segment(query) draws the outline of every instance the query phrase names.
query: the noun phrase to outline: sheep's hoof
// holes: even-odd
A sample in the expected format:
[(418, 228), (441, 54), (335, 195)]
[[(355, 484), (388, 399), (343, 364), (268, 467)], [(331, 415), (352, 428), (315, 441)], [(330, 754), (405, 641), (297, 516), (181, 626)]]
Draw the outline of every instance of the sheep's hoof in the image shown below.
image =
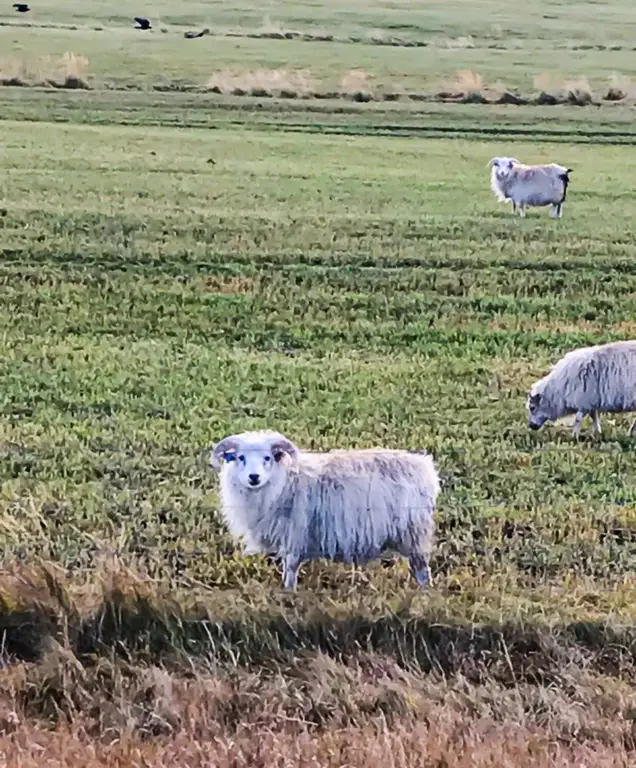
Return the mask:
[(297, 585), (297, 578), (296, 574), (285, 574), (283, 581), (283, 590), (288, 593), (292, 593), (296, 591)]
[(423, 589), (425, 589), (432, 585), (432, 580), (429, 568), (414, 571), (413, 575), (418, 585)]

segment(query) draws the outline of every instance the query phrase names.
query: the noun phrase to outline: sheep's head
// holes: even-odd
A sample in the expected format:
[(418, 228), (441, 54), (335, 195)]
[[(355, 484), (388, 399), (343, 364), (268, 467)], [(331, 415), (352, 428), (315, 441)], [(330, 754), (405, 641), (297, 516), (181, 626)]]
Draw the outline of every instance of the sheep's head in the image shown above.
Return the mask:
[(238, 483), (248, 489), (257, 490), (265, 486), (276, 474), (284, 470), (285, 458), (289, 457), (293, 463), (297, 462), (299, 450), (292, 442), (278, 432), (261, 431), (257, 432), (248, 432), (224, 438), (211, 449), (210, 462), (212, 467), (219, 469), (223, 459), (224, 465)]
[(542, 393), (534, 388), (528, 392), (527, 397), (528, 421), (528, 428), (534, 430), (540, 429), (549, 418), (547, 414), (542, 411)]
[(510, 157), (494, 157), (488, 162), (492, 167), (492, 172), (496, 177), (498, 179), (502, 181), (509, 177), (515, 164), (519, 164), (519, 162), (516, 158)]

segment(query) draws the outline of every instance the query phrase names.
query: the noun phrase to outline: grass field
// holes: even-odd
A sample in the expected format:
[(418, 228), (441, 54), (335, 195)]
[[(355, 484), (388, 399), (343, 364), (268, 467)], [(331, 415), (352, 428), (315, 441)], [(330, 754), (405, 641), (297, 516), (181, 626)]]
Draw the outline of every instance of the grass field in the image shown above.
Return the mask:
[[(372, 82), (423, 92), (468, 70), (527, 92), (535, 77), (586, 78), (598, 94), (614, 72), (629, 82), (635, 21), (629, 4), (531, 2), (511, 10), (493, 2), (300, 4), (157, 3), (132, 10), (122, 3), (40, 1), (30, 15), (0, 14), (0, 48), (22, 87), (0, 87), (0, 371), (0, 551), (0, 766), (37, 766), (304, 767), (625, 766), (636, 764), (636, 440), (626, 437), (629, 416), (603, 416), (604, 436), (573, 441), (567, 423), (532, 433), (526, 427), (525, 392), (565, 351), (579, 345), (635, 336), (636, 274), (633, 226), (636, 133), (630, 97), (594, 106), (513, 106), (435, 102), (235, 96), (204, 88), (213, 74), (307, 71), (328, 89), (350, 70), (362, 70)], [(435, 585), (425, 594), (413, 589), (405, 564), (388, 560), (359, 569), (319, 562), (303, 567), (298, 594), (281, 593), (279, 566), (262, 558), (243, 558), (218, 519), (217, 479), (200, 464), (201, 449), (231, 432), (260, 427), (277, 428), (303, 447), (320, 449), (373, 446), (425, 448), (435, 456), (443, 480), (432, 569)], [(514, 220), (489, 191), (487, 161), (497, 153), (574, 167), (563, 220), (553, 221), (545, 210)], [(87, 58), (84, 90), (36, 86), (66, 50)], [(129, 12), (147, 14), (156, 25), (147, 35), (133, 30)], [(335, 37), (333, 42), (269, 37), (277, 30)], [(184, 41), (184, 30), (206, 27), (211, 35)], [(372, 39), (400, 38), (390, 47)]]

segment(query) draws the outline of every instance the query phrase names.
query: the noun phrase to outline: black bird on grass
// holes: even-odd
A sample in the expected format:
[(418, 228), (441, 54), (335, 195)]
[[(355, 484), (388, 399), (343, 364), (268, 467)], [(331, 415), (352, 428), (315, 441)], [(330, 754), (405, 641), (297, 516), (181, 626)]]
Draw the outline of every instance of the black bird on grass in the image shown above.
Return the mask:
[(149, 20), (144, 17), (134, 17), (134, 21), (139, 25), (135, 28), (145, 30), (151, 29), (151, 25)]
[(18, 12), (23, 13), (27, 13), (30, 9), (27, 3), (14, 3), (12, 7)]
[(192, 31), (184, 33), (184, 37), (187, 39), (194, 39), (202, 37), (209, 34), (209, 29), (205, 29), (197, 32)]

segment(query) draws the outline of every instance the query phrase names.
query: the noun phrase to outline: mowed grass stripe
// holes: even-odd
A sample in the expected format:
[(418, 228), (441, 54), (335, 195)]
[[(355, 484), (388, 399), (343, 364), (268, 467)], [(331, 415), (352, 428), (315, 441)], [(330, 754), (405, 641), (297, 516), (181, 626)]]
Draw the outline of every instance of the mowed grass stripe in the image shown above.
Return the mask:
[(22, 121), (80, 124), (100, 128), (145, 127), (157, 130), (184, 129), (239, 131), (266, 133), (304, 132), (336, 136), (404, 138), (431, 140), (438, 138), (473, 141), (504, 141), (516, 144), (548, 142), (558, 145), (633, 145), (636, 136), (631, 119), (633, 107), (614, 104), (602, 107), (574, 107), (563, 105), (554, 107), (427, 103), (405, 101), (362, 104), (344, 100), (288, 100), (248, 97), (223, 97), (206, 94), (100, 91), (63, 93), (21, 88), (0, 88), (0, 119), (16, 129)]
[[(571, 290), (570, 297), (559, 300), (535, 287), (536, 296), (504, 295), (496, 283), (481, 291), (467, 280), (462, 286), (451, 281), (433, 280), (425, 292), (393, 285), (389, 276), (368, 293), (355, 284), (355, 275), (347, 287), (323, 277), (312, 286), (305, 281), (266, 276), (251, 284), (246, 280), (180, 282), (176, 285), (156, 280), (136, 286), (127, 275), (89, 282), (59, 281), (26, 287), (20, 271), (10, 280), (1, 280), (4, 301), (0, 314), (8, 325), (19, 323), (27, 333), (102, 333), (140, 338), (147, 332), (157, 338), (208, 339), (217, 343), (267, 349), (307, 349), (329, 353), (331, 343), (352, 351), (361, 344), (370, 349), (410, 348), (435, 353), (440, 344), (460, 344), (463, 338), (478, 346), (482, 354), (512, 354), (517, 346), (521, 355), (547, 344), (555, 349), (593, 338), (599, 331), (610, 339), (634, 331), (634, 285), (616, 302), (611, 283), (601, 292), (583, 299)], [(472, 354), (470, 348), (455, 354)]]

